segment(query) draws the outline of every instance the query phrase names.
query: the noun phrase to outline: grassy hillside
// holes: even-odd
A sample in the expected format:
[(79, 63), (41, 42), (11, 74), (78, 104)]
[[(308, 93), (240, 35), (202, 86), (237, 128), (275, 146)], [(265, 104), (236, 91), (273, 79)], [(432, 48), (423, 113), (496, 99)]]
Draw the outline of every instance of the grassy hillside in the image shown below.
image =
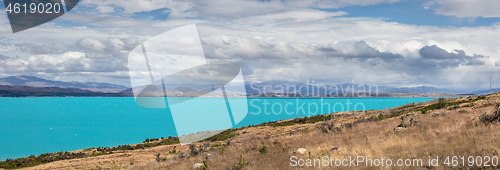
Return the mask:
[[(361, 112), (347, 112), (266, 123), (260, 125), (228, 130), (205, 141), (183, 146), (179, 145), (175, 138), (169, 138), (154, 140), (148, 140), (141, 144), (108, 148), (92, 148), (79, 151), (70, 152), (66, 155), (82, 153), (80, 157), (75, 156), (75, 160), (64, 156), (64, 153), (50, 156), (45, 155), (46, 159), (65, 158), (58, 161), (47, 161), (37, 166), (27, 169), (193, 169), (198, 162), (198, 168), (223, 169), (286, 169), (293, 168), (291, 158), (307, 160), (321, 159), (325, 156), (340, 160), (360, 156), (373, 160), (382, 158), (394, 160), (393, 167), (398, 159), (408, 160), (415, 160), (422, 159), (422, 163), (417, 166), (410, 165), (415, 168), (448, 168), (445, 159), (450, 156), (449, 163), (455, 163), (450, 159), (454, 156), (465, 156), (465, 166), (459, 165), (454, 168), (463, 168), (467, 167), (469, 156), (482, 156), (485, 163), (487, 155), (490, 159), (500, 153), (500, 127), (498, 123), (500, 112), (498, 106), (500, 94), (468, 98), (438, 99), (422, 103), (410, 104), (390, 109)], [(23, 162), (36, 161), (39, 157), (34, 157), (1, 162), (0, 167), (8, 168), (21, 166)], [(429, 158), (438, 158), (439, 167), (429, 166)], [(500, 168), (488, 166), (472, 166), (478, 168)], [(374, 168), (365, 166), (364, 162), (358, 165), (362, 168)], [(318, 162), (314, 168), (318, 168)]]

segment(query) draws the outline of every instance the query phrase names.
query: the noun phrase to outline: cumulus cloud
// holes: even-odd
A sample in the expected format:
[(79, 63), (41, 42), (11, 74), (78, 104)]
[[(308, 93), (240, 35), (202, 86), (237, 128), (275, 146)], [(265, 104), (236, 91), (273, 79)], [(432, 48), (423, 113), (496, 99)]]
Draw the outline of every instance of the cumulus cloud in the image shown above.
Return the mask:
[(101, 13), (110, 13), (114, 12), (114, 8), (110, 6), (97, 6), (96, 9)]
[[(9, 57), (3, 54), (0, 55), (0, 73), (7, 75), (40, 75), (52, 78), (59, 76), (65, 75), (68, 77), (63, 81), (85, 81), (90, 80), (89, 78), (94, 76), (98, 77), (102, 80), (104, 79), (103, 75), (109, 79), (108, 81), (119, 84), (128, 84), (126, 83), (117, 81), (117, 78), (112, 77), (120, 77), (122, 80), (127, 69), (126, 55), (122, 53), (116, 53), (115, 56), (106, 58), (102, 57), (103, 54), (97, 54), (89, 56), (82, 52), (74, 51), (68, 51), (61, 53), (39, 54), (34, 54), (32, 50), (21, 51), (18, 49), (14, 48), (10, 51), (7, 51), (8, 54), (16, 54), (16, 57)], [(82, 77), (87, 77), (87, 79), (74, 79), (79, 76)], [(34, 46), (29, 46), (21, 49), (27, 49)], [(11, 45), (15, 47), (19, 45)], [(89, 75), (90, 72), (92, 76)]]
[(80, 47), (85, 49), (86, 50), (101, 52), (103, 52), (105, 51), (107, 47), (100, 41), (96, 39), (90, 38), (84, 38), (79, 40), (78, 40), (76, 44)]
[(77, 39), (76, 45), (81, 48), (87, 51), (92, 52), (108, 52), (112, 53), (114, 52), (118, 52), (122, 50), (129, 50), (140, 44), (141, 40), (138, 38), (131, 37), (127, 38), (108, 37), (107, 39), (103, 40), (95, 38), (87, 37), (86, 38), (82, 38), (78, 40)]
[(448, 52), (445, 50), (435, 45), (431, 45), (433, 46), (426, 46), (422, 48), (419, 50), (419, 54), (425, 59), (443, 60), (447, 60), (444, 62), (442, 62), (447, 64), (447, 66), (457, 66), (461, 63), (466, 63), (466, 65), (485, 65), (484, 61), (478, 60), (478, 58), (484, 58), (484, 56), (475, 54), (474, 56), (467, 56), (463, 50), (455, 50), (452, 52)]
[[(326, 54), (329, 54), (335, 57), (356, 58), (368, 59), (369, 58), (380, 58), (385, 60), (388, 59), (393, 59), (400, 58), (404, 57), (399, 54), (395, 54), (386, 52), (381, 52), (378, 50), (370, 46), (364, 41), (353, 42), (349, 42), (343, 41), (344, 42), (339, 42), (333, 46), (331, 51)], [(374, 63), (372, 60), (372, 64)], [(324, 47), (323, 50), (325, 50)]]
[(212, 58), (223, 59), (259, 60), (275, 60), (275, 62), (283, 63), (296, 62), (317, 62), (322, 63), (321, 59), (327, 57), (332, 58), (355, 59), (362, 59), (377, 58), (385, 60), (395, 59), (404, 57), (402, 55), (386, 52), (382, 52), (370, 46), (364, 41), (343, 41), (335, 43), (330, 43), (330, 45), (319, 45), (312, 43), (305, 43), (291, 42), (276, 38), (270, 38), (254, 37), (248, 38), (233, 36), (222, 36), (203, 39), (204, 49), (208, 57)]
[[(336, 8), (348, 5), (367, 5), (394, 1), (377, 0), (295, 1), (243, 1), (237, 2), (220, 0), (199, 2), (195, 1), (171, 1), (164, 3), (157, 1), (101, 1), (87, 0), (81, 2), (89, 7), (101, 6), (105, 13), (107, 6), (113, 7), (115, 11), (105, 15), (79, 14), (71, 13), (58, 18), (59, 21), (67, 21), (88, 26), (84, 29), (47, 24), (19, 34), (4, 33), (5, 37), (0, 44), (0, 54), (12, 57), (0, 61), (0, 73), (14, 75), (24, 74), (43, 75), (48, 78), (56, 78), (64, 81), (89, 78), (121, 84), (127, 84), (127, 56), (129, 51), (146, 39), (174, 28), (194, 22), (197, 23), (204, 50), (208, 58), (230, 60), (239, 63), (246, 78), (250, 80), (263, 81), (271, 80), (304, 81), (308, 79), (325, 80), (336, 83), (348, 82), (396, 85), (420, 85), (473, 87), (481, 84), (481, 77), (475, 76), (481, 72), (500, 70), (500, 67), (492, 67), (500, 54), (495, 44), (500, 43), (500, 33), (497, 26), (455, 28), (409, 25), (375, 19), (351, 18), (343, 11), (329, 12), (316, 8)], [(170, 19), (163, 21), (152, 21), (127, 18), (138, 12), (149, 11), (159, 9), (166, 10)]]

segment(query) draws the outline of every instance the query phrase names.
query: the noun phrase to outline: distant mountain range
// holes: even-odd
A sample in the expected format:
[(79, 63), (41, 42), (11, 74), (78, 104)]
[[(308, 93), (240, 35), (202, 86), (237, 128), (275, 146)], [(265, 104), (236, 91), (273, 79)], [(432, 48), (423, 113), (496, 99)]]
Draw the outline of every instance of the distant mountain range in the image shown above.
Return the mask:
[[(246, 93), (250, 95), (267, 94), (286, 94), (315, 95), (336, 96), (340, 97), (347, 96), (359, 96), (360, 93), (370, 93), (372, 96), (376, 93), (406, 93), (429, 94), (447, 93), (450, 94), (488, 94), (490, 89), (472, 92), (443, 89), (428, 86), (408, 87), (374, 86), (348, 83), (344, 84), (330, 85), (307, 84), (284, 81), (267, 81), (259, 83), (246, 84)], [(107, 83), (85, 82), (72, 82), (54, 81), (32, 76), (10, 76), (12, 77), (0, 78), (0, 96), (22, 97), (23, 96), (133, 96), (131, 88), (125, 86)], [(199, 92), (188, 87), (179, 87), (174, 89), (166, 89), (167, 94), (178, 96), (188, 96)], [(226, 87), (228, 94), (242, 93), (237, 91), (231, 91), (232, 87)], [(492, 89), (492, 92), (500, 92), (500, 89)]]
[(69, 96), (74, 97), (131, 97), (131, 94), (119, 93), (108, 93), (98, 92), (73, 88), (48, 87), (40, 87), (18, 86), (12, 86), (0, 85), (0, 97), (65, 97)]
[[(471, 93), (471, 94), (480, 95), (485, 94), (489, 94), (490, 92), (489, 88), (488, 90), (483, 90), (472, 92)], [(500, 92), (500, 88), (493, 88), (492, 90), (491, 88), (491, 93)]]
[(454, 94), (465, 93), (464, 91), (460, 91), (447, 89), (441, 89), (433, 87), (426, 86), (410, 87), (401, 87), (401, 88), (386, 86), (380, 86), (366, 85), (346, 83), (347, 84), (327, 85), (308, 84), (300, 83), (296, 83), (284, 81), (268, 81), (270, 82), (255, 83), (246, 85), (246, 89), (248, 94), (260, 94), (265, 93), (288, 94), (317, 95), (329, 95), (346, 96), (343, 94), (354, 93), (395, 93), (409, 93), (428, 94), (443, 93)]
[(106, 92), (104, 93), (114, 92), (114, 93), (122, 91), (129, 88), (128, 87), (120, 85), (113, 84), (107, 83), (83, 82), (75, 82), (77, 81), (72, 82), (54, 81), (36, 77), (34, 76), (10, 76), (12, 77), (0, 78), (0, 85), (15, 86), (43, 87), (48, 87), (71, 88), (75, 88), (79, 89), (92, 91), (97, 92)]

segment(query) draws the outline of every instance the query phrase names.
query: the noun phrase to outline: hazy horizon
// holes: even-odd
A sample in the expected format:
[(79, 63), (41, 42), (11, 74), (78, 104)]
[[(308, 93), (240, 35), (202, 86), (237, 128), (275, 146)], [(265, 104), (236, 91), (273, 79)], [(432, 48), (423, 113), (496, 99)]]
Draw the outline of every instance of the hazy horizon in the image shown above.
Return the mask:
[[(466, 89), (448, 88), (444, 87), (444, 88), (427, 85), (404, 86), (393, 86), (389, 85), (371, 84), (358, 84), (354, 82), (332, 82), (312, 80), (307, 80), (304, 82), (282, 81), (267, 81), (249, 82), (245, 82), (245, 85), (249, 85), (260, 83), (270, 84), (273, 86), (282, 86), (292, 84), (296, 85), (298, 84), (302, 84), (320, 86), (325, 86), (323, 85), (332, 86), (337, 86), (342, 85), (344, 89), (346, 86), (356, 85), (379, 86), (383, 86), (397, 88), (409, 88), (428, 87), (440, 89), (445, 90), (455, 91), (459, 93), (468, 93), (478, 91), (489, 90), (489, 88), (470, 88)], [(111, 83), (105, 82), (81, 81), (71, 81), (57, 80), (53, 80), (46, 78), (38, 76), (22, 75), (10, 75), (12, 76), (8, 76), (0, 77), (0, 79), (11, 77), (20, 77), (27, 76), (40, 78), (45, 79), (51, 81), (74, 82), (87, 83), (101, 83), (105, 84), (105, 83), (117, 85), (124, 86), (127, 88), (131, 88), (130, 83), (118, 84)], [(500, 89), (500, 88), (496, 88), (492, 85), (492, 89)]]

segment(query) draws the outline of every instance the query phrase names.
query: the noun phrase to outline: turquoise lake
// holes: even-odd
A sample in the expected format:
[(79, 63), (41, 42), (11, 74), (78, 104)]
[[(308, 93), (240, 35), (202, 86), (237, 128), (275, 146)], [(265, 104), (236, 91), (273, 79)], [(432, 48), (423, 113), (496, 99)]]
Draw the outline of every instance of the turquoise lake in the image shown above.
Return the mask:
[[(174, 123), (173, 117), (168, 108), (164, 109), (156, 109), (144, 108), (137, 105), (134, 98), (130, 97), (115, 98), (103, 97), (37, 97), (33, 98), (0, 98), (0, 160), (11, 159), (50, 152), (67, 151), (103, 146), (108, 147), (127, 144), (141, 143), (147, 138), (158, 138), (178, 135)], [(374, 110), (390, 108), (406, 104), (428, 101), (436, 98), (428, 98), (416, 97), (414, 98), (247, 98), (234, 98), (234, 100), (247, 100), (248, 106), (248, 114), (241, 121), (236, 123), (234, 127), (238, 127), (272, 121), (302, 117), (341, 111), (362, 110)], [(214, 106), (213, 102), (216, 98), (201, 98), (194, 107), (201, 107), (209, 109)], [(196, 124), (184, 127), (184, 132), (192, 132), (197, 129)], [(206, 121), (218, 121), (216, 118)]]

